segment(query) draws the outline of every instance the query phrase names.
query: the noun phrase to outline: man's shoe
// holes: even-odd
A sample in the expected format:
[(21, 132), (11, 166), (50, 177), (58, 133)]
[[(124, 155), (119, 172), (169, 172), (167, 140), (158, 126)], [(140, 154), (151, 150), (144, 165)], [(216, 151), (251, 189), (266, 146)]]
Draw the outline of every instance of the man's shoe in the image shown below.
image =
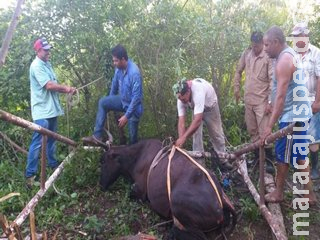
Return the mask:
[(102, 140), (98, 138), (93, 135), (91, 136), (82, 138), (83, 143), (86, 144), (95, 146), (108, 147), (103, 141), (102, 143)]
[(28, 189), (32, 189), (33, 186), (39, 185), (39, 182), (37, 182), (36, 175), (29, 177), (26, 178), (26, 185)]

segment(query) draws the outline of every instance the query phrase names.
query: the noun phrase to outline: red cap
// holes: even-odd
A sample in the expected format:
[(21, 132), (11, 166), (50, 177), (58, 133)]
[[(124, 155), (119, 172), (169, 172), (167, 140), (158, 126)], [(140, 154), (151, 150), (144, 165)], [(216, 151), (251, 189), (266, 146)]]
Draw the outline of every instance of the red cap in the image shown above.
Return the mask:
[(52, 48), (52, 47), (47, 41), (45, 38), (41, 38), (37, 39), (34, 43), (34, 49), (35, 51), (39, 51), (41, 48), (47, 50)]

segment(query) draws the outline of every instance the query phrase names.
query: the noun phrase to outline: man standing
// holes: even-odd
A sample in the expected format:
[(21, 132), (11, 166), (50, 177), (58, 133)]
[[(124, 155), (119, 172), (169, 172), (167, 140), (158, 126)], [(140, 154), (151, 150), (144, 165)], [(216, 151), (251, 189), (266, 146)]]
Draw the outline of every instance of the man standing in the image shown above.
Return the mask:
[[(262, 32), (253, 32), (251, 36), (251, 47), (245, 50), (242, 54), (237, 67), (234, 79), (234, 95), (238, 104), (240, 97), (240, 84), (243, 71), (245, 70), (244, 98), (245, 108), (245, 120), (248, 131), (251, 137), (252, 142), (259, 140), (263, 133), (270, 116), (271, 108), (271, 97), (270, 99), (272, 76), (272, 61), (263, 50), (263, 36)], [(266, 156), (270, 159), (272, 159), (272, 149), (270, 145), (265, 148)], [(273, 168), (271, 162), (267, 161), (267, 172), (273, 173)], [(258, 151), (255, 153), (258, 158)]]
[(139, 69), (135, 63), (129, 59), (125, 48), (121, 45), (117, 45), (112, 50), (112, 55), (113, 63), (116, 67), (114, 76), (112, 80), (112, 84), (109, 96), (102, 97), (99, 101), (94, 131), (93, 135), (82, 139), (84, 143), (95, 145), (104, 145), (102, 138), (106, 116), (109, 111), (124, 112), (124, 114), (118, 121), (118, 127), (123, 128), (128, 122), (129, 132), (129, 143), (134, 145), (138, 140), (138, 128), (139, 120), (143, 112), (143, 107), (142, 102), (143, 98), (142, 83), (142, 77)]
[[(313, 115), (311, 119), (309, 128), (307, 133), (314, 137), (315, 141), (320, 141), (320, 84), (317, 83), (320, 81), (320, 49), (312, 45), (309, 41), (309, 30), (307, 24), (304, 22), (300, 22), (294, 26), (293, 30), (291, 34), (294, 38), (294, 42), (293, 47), (297, 53), (299, 53), (301, 57), (304, 70), (306, 71), (305, 75), (308, 79), (306, 84), (309, 92), (309, 98), (312, 102), (312, 111)], [(310, 151), (310, 155), (312, 167), (311, 174), (311, 179), (317, 179), (320, 177), (318, 169), (318, 158), (319, 144), (310, 144), (309, 147)]]
[[(209, 135), (214, 149), (219, 152), (225, 152), (225, 140), (222, 125), (219, 108), (217, 96), (213, 87), (210, 83), (200, 78), (186, 81), (185, 79), (178, 81), (173, 87), (173, 91), (177, 98), (178, 120), (178, 130), (179, 138), (177, 139), (175, 144), (181, 148), (188, 138), (196, 133), (196, 131), (203, 130), (200, 128), (203, 120), (207, 126)], [(193, 119), (189, 127), (185, 127), (186, 117), (186, 111), (188, 107), (193, 108)], [(202, 144), (202, 138), (200, 143), (198, 142), (194, 135), (193, 140), (194, 151), (201, 151), (200, 147)], [(197, 150), (194, 146), (198, 146)]]
[(280, 138), (276, 143), (275, 146), (277, 164), (276, 189), (265, 196), (265, 201), (274, 203), (283, 201), (283, 196), (285, 180), (288, 174), (289, 166), (289, 162), (304, 175), (306, 179), (305, 189), (309, 191), (303, 196), (308, 199), (308, 204), (316, 204), (316, 197), (312, 188), (312, 181), (309, 181), (309, 165), (305, 166), (305, 162), (308, 148), (308, 140), (305, 138), (307, 134), (308, 121), (312, 115), (311, 111), (311, 107), (305, 87), (302, 67), (299, 58), (292, 48), (288, 47), (282, 30), (278, 26), (273, 26), (264, 34), (264, 45), (266, 53), (272, 58), (276, 60), (274, 69), (272, 93), (273, 110), (269, 121), (265, 129), (264, 135), (261, 139), (261, 143), (264, 144), (266, 138), (271, 134), (274, 124), (279, 120), (279, 130), (293, 122), (297, 122), (294, 128), (293, 136)]
[[(31, 112), (34, 123), (53, 132), (57, 132), (57, 117), (64, 114), (59, 101), (58, 92), (63, 93), (74, 93), (76, 88), (58, 84), (58, 81), (51, 65), (49, 61), (51, 45), (49, 44), (45, 38), (39, 38), (34, 43), (34, 49), (36, 52), (36, 57), (30, 67), (29, 78), (30, 76), (31, 102)], [(32, 187), (38, 168), (38, 163), (41, 146), (42, 134), (34, 131), (32, 138), (31, 144), (30, 144), (25, 175), (27, 179), (27, 186)], [(46, 153), (47, 151), (48, 165), (53, 169), (59, 165), (55, 157), (55, 139), (48, 136)]]

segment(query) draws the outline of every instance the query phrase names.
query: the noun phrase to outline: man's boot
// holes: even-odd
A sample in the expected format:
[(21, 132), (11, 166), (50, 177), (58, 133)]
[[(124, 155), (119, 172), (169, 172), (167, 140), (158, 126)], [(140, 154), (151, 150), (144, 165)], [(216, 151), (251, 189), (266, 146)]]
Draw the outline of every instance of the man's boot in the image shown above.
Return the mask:
[(266, 157), (265, 162), (266, 160), (266, 172), (270, 174), (274, 174), (275, 172), (274, 166), (273, 163), (273, 159), (274, 159), (273, 155), (272, 148), (265, 148), (265, 153)]
[(319, 172), (318, 169), (318, 151), (314, 152), (310, 151), (311, 165), (311, 179), (314, 180), (320, 178)]

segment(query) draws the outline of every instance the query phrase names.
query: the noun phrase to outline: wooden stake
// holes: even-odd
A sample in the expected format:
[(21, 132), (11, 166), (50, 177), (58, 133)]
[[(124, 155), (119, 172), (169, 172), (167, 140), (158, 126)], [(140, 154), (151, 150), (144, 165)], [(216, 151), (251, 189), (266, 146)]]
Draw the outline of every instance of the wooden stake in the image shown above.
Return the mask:
[(286, 240), (288, 239), (285, 231), (284, 233), (280, 227), (279, 229), (279, 225), (278, 222), (275, 218), (270, 212), (268, 208), (267, 208), (265, 204), (260, 204), (260, 196), (248, 175), (246, 161), (241, 161), (239, 160), (236, 162), (238, 166), (238, 171), (239, 171), (248, 187), (249, 190), (254, 198), (255, 201), (259, 207), (260, 211), (268, 223), (273, 233), (277, 240)]
[(265, 191), (265, 187), (264, 178), (265, 166), (264, 168), (265, 162), (265, 150), (263, 146), (260, 146), (259, 151), (259, 181), (260, 189), (259, 187), (260, 191), (259, 189), (260, 197), (260, 204), (263, 205), (265, 204), (265, 197), (264, 199)]
[(41, 189), (43, 190), (45, 188), (46, 174), (46, 152), (47, 140), (47, 136), (45, 135), (42, 136), (42, 140), (41, 157)]
[(30, 212), (30, 218), (29, 216), (30, 222), (30, 230), (31, 240), (37, 240), (36, 234), (35, 219), (35, 215), (33, 211)]

